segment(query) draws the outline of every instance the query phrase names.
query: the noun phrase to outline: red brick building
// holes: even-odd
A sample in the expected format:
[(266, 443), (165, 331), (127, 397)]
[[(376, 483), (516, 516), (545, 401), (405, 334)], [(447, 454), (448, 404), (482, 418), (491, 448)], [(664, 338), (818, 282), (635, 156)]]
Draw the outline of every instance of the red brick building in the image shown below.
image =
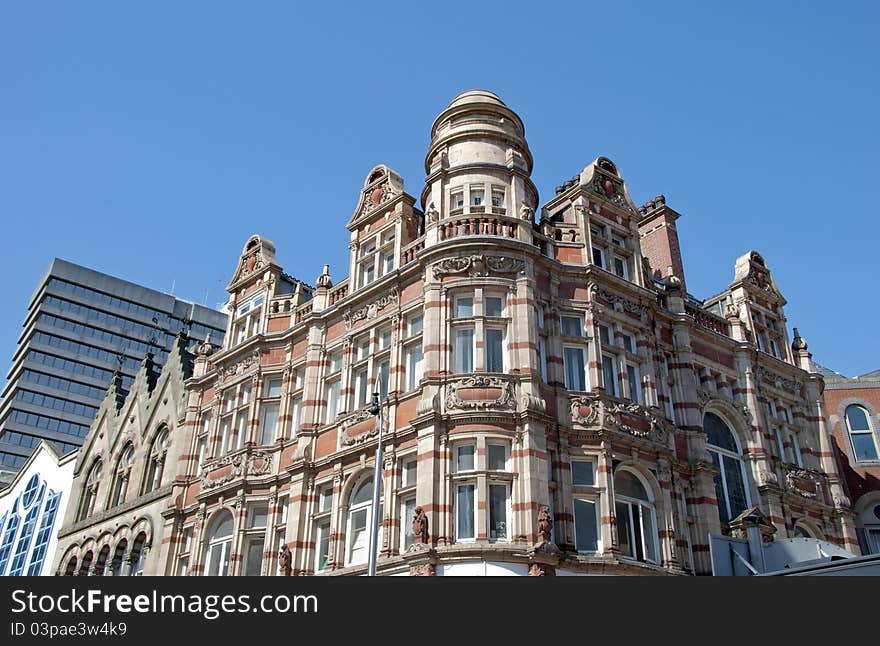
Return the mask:
[(835, 452), (855, 516), (856, 528), (862, 553), (880, 553), (880, 413), (880, 370), (853, 378), (847, 378), (827, 370), (822, 370), (825, 377), (824, 401), (835, 446)]
[[(283, 273), (272, 243), (256, 234), (246, 242), (228, 285), (230, 322), (222, 348), (205, 343), (176, 361), (175, 376), (142, 384), (167, 383), (161, 416), (168, 462), (148, 500), (167, 496), (160, 520), (145, 516), (146, 574), (361, 574), (366, 571), (373, 514), (373, 466), (379, 427), (369, 408), (371, 393), (382, 393), (384, 447), (378, 569), (382, 574), (702, 574), (710, 571), (707, 535), (728, 532), (736, 519), (757, 507), (778, 538), (805, 534), (854, 549), (856, 533), (825, 427), (821, 374), (812, 371), (805, 345), (789, 343), (783, 297), (764, 258), (753, 250), (737, 258), (728, 288), (703, 302), (688, 295), (676, 228), (679, 216), (661, 196), (636, 207), (617, 165), (601, 156), (562, 184), (541, 208), (531, 176), (533, 162), (521, 119), (494, 94), (478, 90), (461, 93), (435, 119), (425, 160), (426, 180), (417, 198), (407, 193), (399, 175), (382, 164), (367, 173), (351, 218), (349, 275), (334, 280), (326, 265), (312, 287)], [(130, 414), (78, 461), (90, 500), (105, 501), (100, 521), (112, 526), (116, 509), (130, 517), (141, 497), (106, 498), (126, 446), (154, 436), (152, 416)], [(65, 528), (58, 569), (67, 572), (87, 543), (116, 554), (113, 535), (79, 518), (75, 533)]]

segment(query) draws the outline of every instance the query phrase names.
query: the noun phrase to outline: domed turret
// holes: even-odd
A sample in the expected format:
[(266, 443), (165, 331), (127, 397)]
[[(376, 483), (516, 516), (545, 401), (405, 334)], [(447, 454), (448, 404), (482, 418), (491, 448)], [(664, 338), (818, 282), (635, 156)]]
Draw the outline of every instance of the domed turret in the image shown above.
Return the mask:
[[(489, 91), (476, 89), (458, 94), (435, 120), (431, 130), (431, 140), (425, 159), (425, 168), (428, 175), (421, 197), (422, 211), (432, 214), (428, 227), (435, 219), (441, 223), (451, 218), (476, 216), (480, 217), (511, 218), (530, 221), (528, 226), (522, 226), (517, 238), (528, 241), (531, 234), (531, 221), (538, 202), (538, 192), (529, 177), (533, 166), (533, 159), (525, 138), (523, 120), (496, 95)], [(429, 231), (428, 247), (434, 242)]]

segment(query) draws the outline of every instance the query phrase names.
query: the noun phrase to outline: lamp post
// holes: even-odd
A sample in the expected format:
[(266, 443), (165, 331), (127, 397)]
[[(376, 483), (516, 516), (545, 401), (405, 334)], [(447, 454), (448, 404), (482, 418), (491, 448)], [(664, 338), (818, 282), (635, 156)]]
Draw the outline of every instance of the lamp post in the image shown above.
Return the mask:
[(379, 392), (373, 394), (370, 412), (377, 417), (378, 431), (378, 442), (375, 457), (372, 510), (372, 516), (368, 570), (368, 576), (375, 576), (378, 551), (378, 545), (380, 514), (380, 499), (382, 479), (382, 457), (383, 451), (382, 438), (383, 428), (382, 411)]

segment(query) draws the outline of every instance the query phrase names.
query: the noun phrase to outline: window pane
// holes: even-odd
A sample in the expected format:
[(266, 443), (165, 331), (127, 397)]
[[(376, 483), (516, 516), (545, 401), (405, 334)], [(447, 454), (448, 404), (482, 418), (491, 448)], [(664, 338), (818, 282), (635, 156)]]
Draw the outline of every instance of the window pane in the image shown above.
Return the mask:
[(727, 498), (724, 491), (723, 475), (720, 471), (720, 455), (714, 451), (709, 451), (714, 467), (719, 470), (718, 474), (714, 476), (714, 480), (716, 496), (719, 512), (720, 519), (722, 523), (727, 523), (732, 519), (729, 510)]
[(376, 389), (380, 394), (383, 397), (387, 396), (389, 391), (389, 386), (390, 364), (388, 361), (384, 361), (379, 365), (378, 369)]
[(475, 538), (474, 515), (474, 484), (464, 484), (457, 487), (456, 507), (457, 535), (457, 539), (464, 539)]
[(632, 537), (633, 529), (630, 516), (630, 504), (623, 502), (617, 502), (615, 506), (616, 520), (619, 545), (622, 556), (633, 557), (634, 555)]
[(485, 329), (486, 372), (503, 372), (503, 331), (498, 329)]
[(402, 542), (401, 547), (401, 551), (407, 550), (414, 542), (414, 536), (412, 533), (412, 522), (415, 512), (416, 503), (415, 498), (411, 498), (404, 501), (401, 506), (401, 515), (400, 522)]
[(596, 510), (596, 505), (595, 501), (576, 499), (574, 500), (575, 522), (575, 531), (576, 549), (580, 552), (595, 552), (598, 548), (598, 540)]
[(736, 453), (740, 453), (734, 437), (731, 431), (725, 422), (719, 417), (712, 413), (706, 413), (704, 417), (704, 429), (707, 434), (707, 440), (709, 444), (723, 448)]
[(877, 460), (878, 456), (877, 449), (873, 437), (871, 433), (855, 433), (851, 436), (857, 461), (872, 460)]
[(606, 326), (599, 325), (599, 329), (600, 335), (600, 339), (601, 343), (605, 346), (612, 346), (614, 345), (611, 340), (611, 336), (610, 329)]
[(466, 373), (473, 372), (473, 346), (474, 330), (471, 328), (460, 328), (455, 330), (455, 344), (454, 348), (453, 369), (454, 373)]
[(419, 315), (420, 316), (414, 316), (409, 319), (409, 323), (408, 336), (413, 336), (418, 334), (422, 332), (423, 328), (423, 317)]
[(639, 381), (638, 370), (635, 366), (627, 365), (627, 376), (630, 399), (638, 403), (641, 403), (642, 399), (641, 387)]
[(473, 317), (473, 297), (460, 297), (455, 299), (455, 318)]
[(268, 513), (268, 508), (265, 506), (255, 506), (250, 509), (248, 528), (258, 528), (265, 527), (267, 523)]
[(656, 563), (658, 562), (656, 550), (656, 532), (654, 520), (654, 513), (652, 509), (648, 507), (642, 506), (642, 521), (644, 533), (645, 551), (645, 556), (647, 560)]
[[(279, 377), (279, 379), (270, 379), (266, 381), (264, 393), (264, 397), (279, 397), (282, 392), (282, 381)], [(244, 400), (243, 403), (247, 403)]]
[(350, 563), (355, 563), (366, 562), (367, 556), (369, 536), (367, 530), (367, 523), (369, 508), (354, 511), (350, 514), (349, 531), (349, 559)]
[(846, 416), (850, 431), (870, 430), (867, 413), (865, 409), (859, 406), (849, 406), (846, 411)]
[(602, 360), (603, 364), (604, 387), (607, 394), (614, 396), (618, 396), (617, 377), (617, 372), (614, 357), (603, 356)]
[(329, 522), (319, 525), (317, 532), (317, 545), (316, 566), (315, 568), (317, 572), (326, 568), (329, 555), (329, 541), (330, 527)]
[(561, 316), (561, 331), (563, 335), (579, 337), (583, 335), (583, 331), (581, 321), (579, 317)]
[(332, 497), (332, 486), (327, 486), (322, 489), (320, 493), (319, 510), (322, 511), (327, 511), (331, 509)]
[(565, 347), (563, 350), (564, 355), (565, 387), (570, 390), (581, 391), (586, 391), (586, 386), (585, 367), (584, 352), (582, 348)]
[(576, 486), (595, 486), (594, 462), (575, 460), (571, 462), (572, 483)]
[(489, 535), (489, 539), (508, 539), (507, 524), (507, 485), (490, 485), (490, 512)]
[(739, 460), (723, 455), (725, 476), (730, 504), (731, 518), (736, 518), (741, 512), (745, 510), (747, 505), (745, 489), (742, 477), (742, 464)]
[(407, 390), (414, 390), (418, 385), (422, 377), (422, 368), (423, 354), (422, 345), (419, 344), (411, 347), (407, 350)]
[(262, 408), (261, 433), (261, 445), (265, 445), (270, 444), (275, 441), (279, 410), (278, 404), (264, 404)]
[(485, 300), (485, 316), (490, 317), (500, 317), (503, 315), (504, 301), (503, 297), (491, 296), (487, 296)]
[(503, 445), (490, 444), (487, 446), (488, 470), (507, 470), (507, 447)]
[(600, 268), (604, 268), (604, 262), (602, 250), (594, 246), (592, 249), (593, 260), (593, 264), (600, 267)]
[(245, 576), (258, 576), (261, 574), (261, 570), (263, 546), (263, 541), (261, 540), (249, 542), (247, 549), (245, 572)]
[(474, 470), (474, 458), (475, 448), (473, 445), (457, 446), (457, 457), (456, 470), (461, 471)]
[(404, 461), (402, 475), (402, 486), (408, 486), (415, 485), (417, 480), (416, 478), (417, 474), (417, 460), (413, 459)]

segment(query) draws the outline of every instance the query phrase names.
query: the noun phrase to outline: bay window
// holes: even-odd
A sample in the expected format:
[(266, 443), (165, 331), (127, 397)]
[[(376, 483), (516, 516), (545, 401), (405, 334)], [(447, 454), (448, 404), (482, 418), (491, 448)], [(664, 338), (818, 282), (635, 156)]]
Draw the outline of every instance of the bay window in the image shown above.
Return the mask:
[(469, 373), (474, 371), (474, 328), (454, 328), (453, 355), (453, 372), (458, 373)]
[(452, 350), (452, 373), (459, 374), (480, 371), (503, 373), (507, 369), (506, 350), (507, 319), (504, 317), (506, 304), (504, 295), (477, 288), (473, 292), (455, 295), (452, 300), (452, 315), (453, 319), (450, 330)]

